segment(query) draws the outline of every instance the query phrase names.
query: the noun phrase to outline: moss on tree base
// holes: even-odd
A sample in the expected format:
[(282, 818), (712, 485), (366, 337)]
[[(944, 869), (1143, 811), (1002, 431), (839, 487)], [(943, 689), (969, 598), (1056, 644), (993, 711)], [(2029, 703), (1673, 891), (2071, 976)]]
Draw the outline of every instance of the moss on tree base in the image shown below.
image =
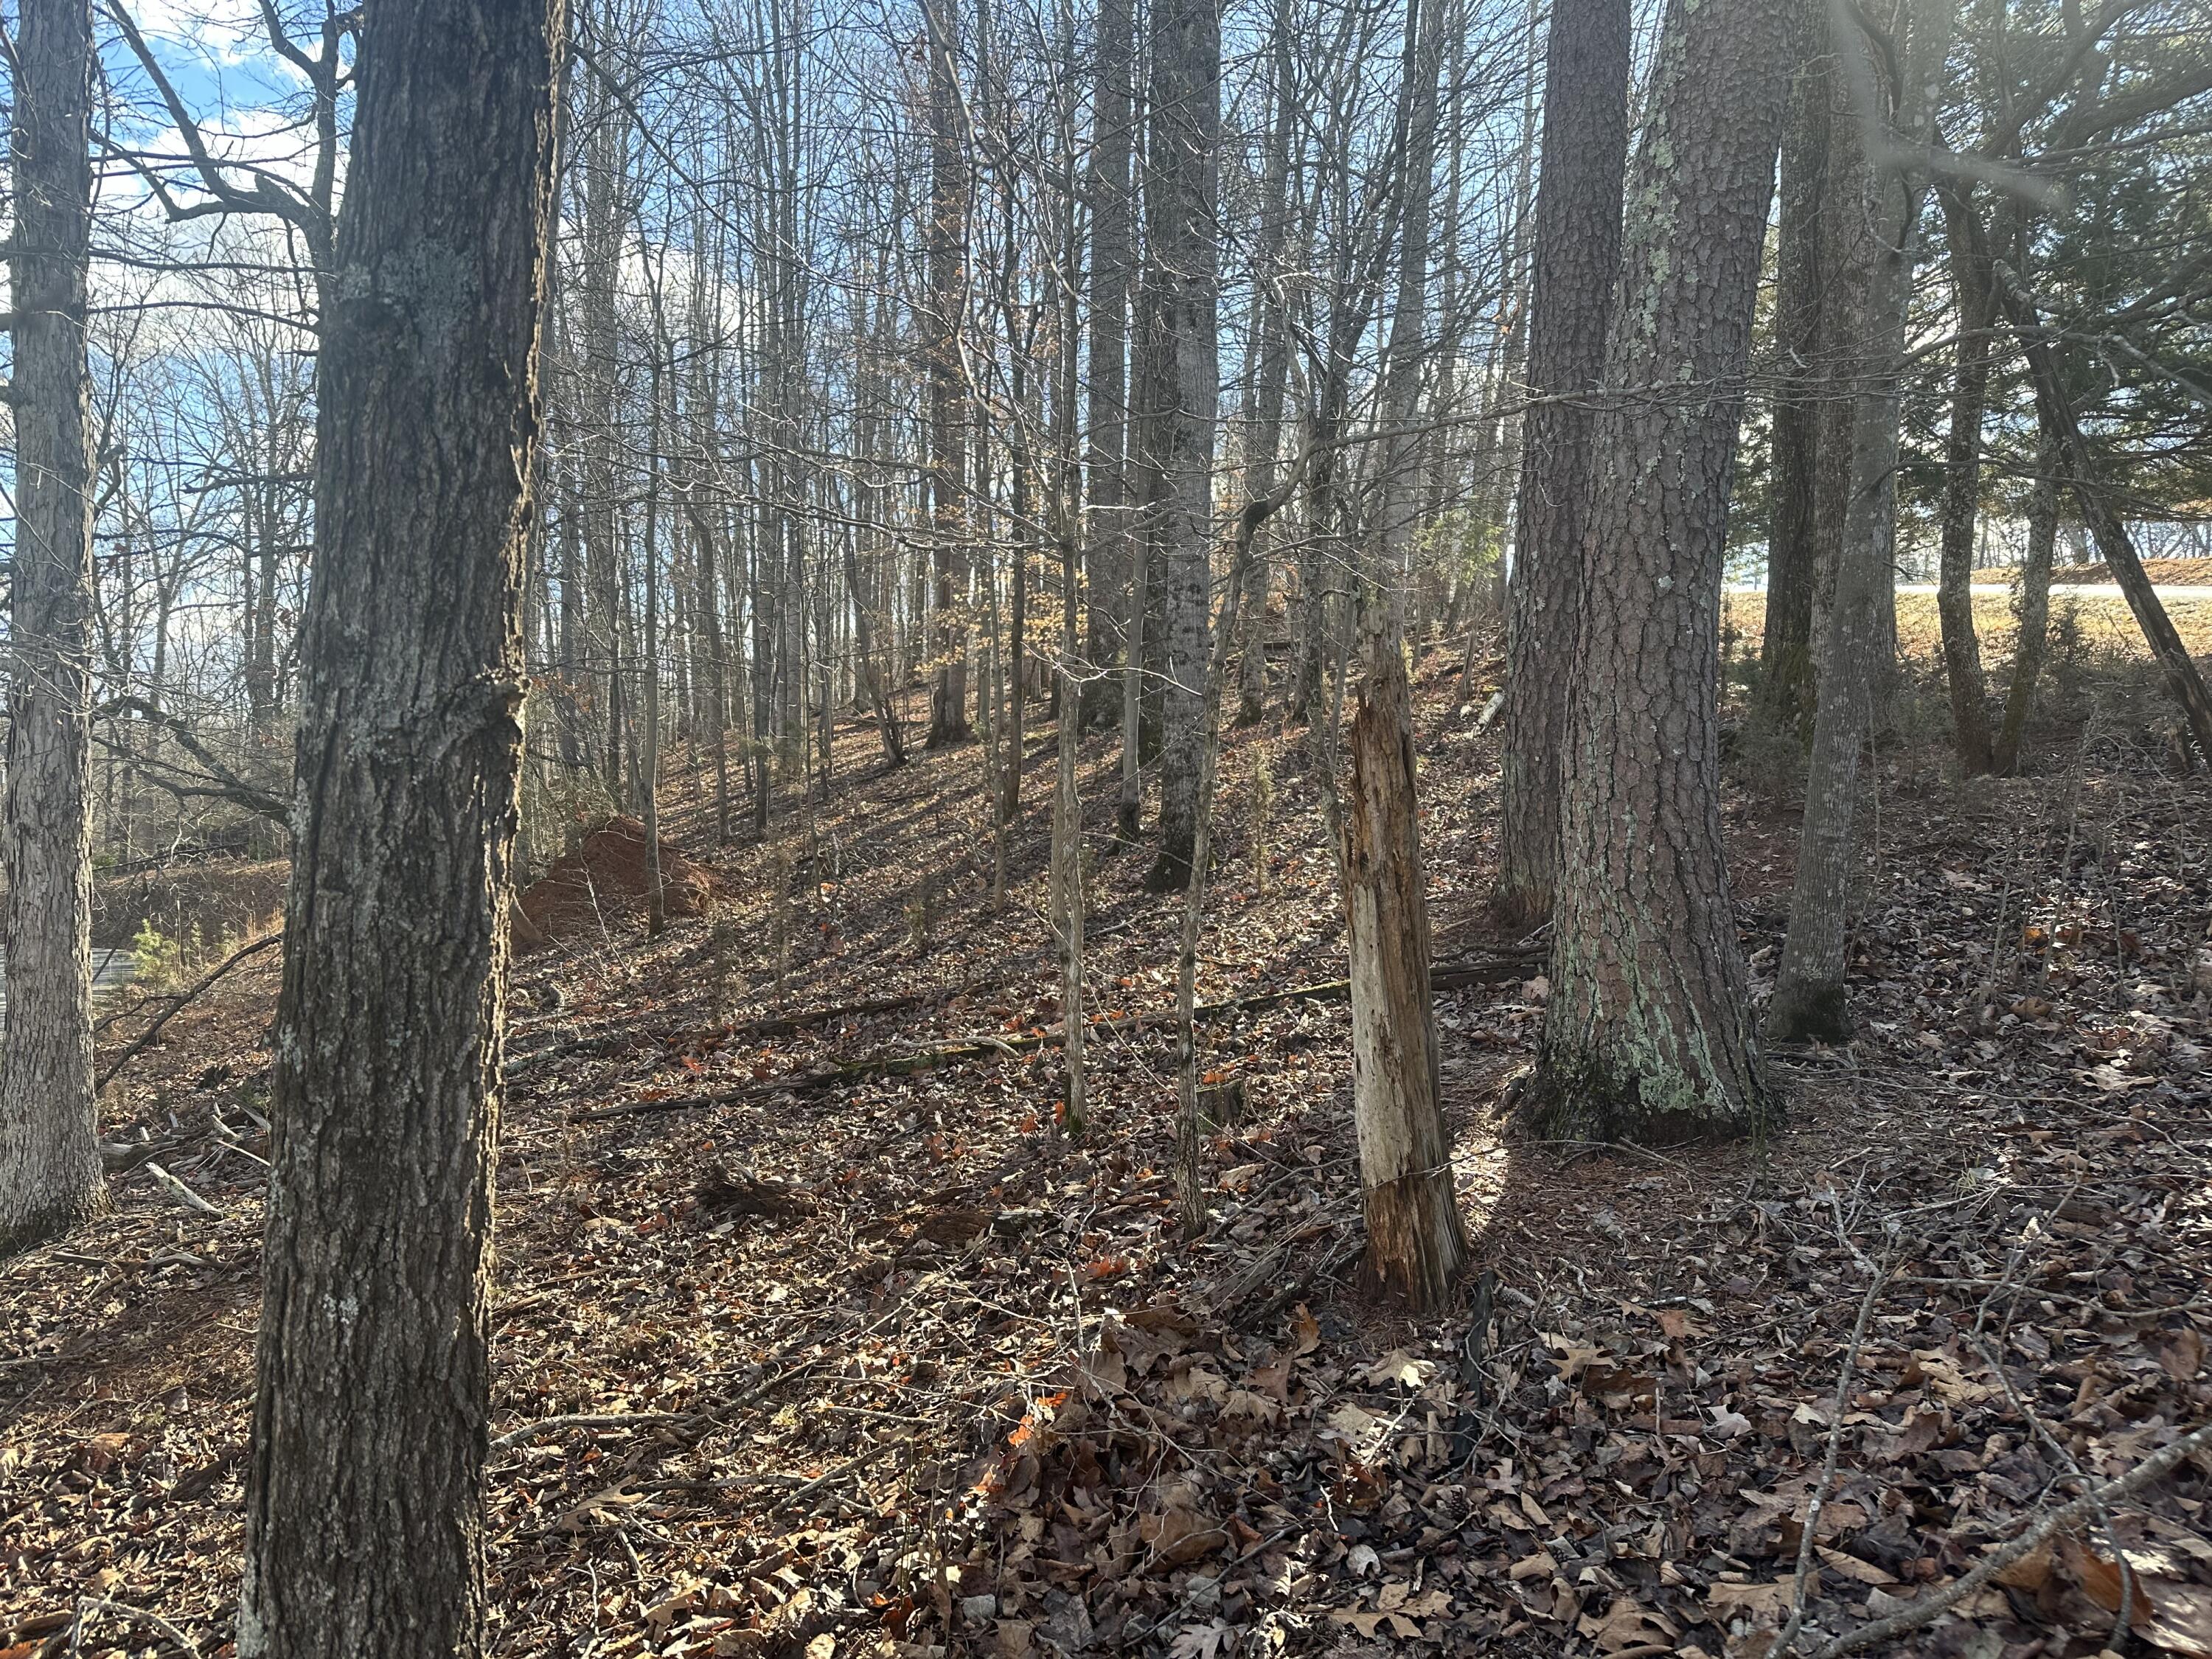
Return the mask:
[(1701, 1085), (1678, 1072), (1651, 1077), (1586, 1051), (1564, 1053), (1547, 1046), (1521, 1091), (1516, 1116), (1521, 1127), (1545, 1139), (1663, 1146), (1757, 1136), (1772, 1127), (1779, 1115), (1777, 1103), (1761, 1080), (1754, 1080), (1745, 1099), (1737, 1099), (1713, 1080)]

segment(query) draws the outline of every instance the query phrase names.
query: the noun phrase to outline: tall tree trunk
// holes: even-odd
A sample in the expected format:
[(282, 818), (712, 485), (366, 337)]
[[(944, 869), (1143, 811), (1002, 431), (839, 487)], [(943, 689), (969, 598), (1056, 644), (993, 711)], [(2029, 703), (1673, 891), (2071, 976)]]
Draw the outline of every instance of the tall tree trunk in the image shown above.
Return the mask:
[(1602, 374), (1619, 264), (1626, 147), (1631, 10), (1627, 0), (1554, 0), (1546, 57), (1543, 157), (1534, 205), (1534, 251), (1528, 372), (1534, 404), (1525, 418), (1515, 544), (1515, 570), (1508, 598), (1506, 705), (1499, 808), (1500, 867), (1493, 908), (1509, 926), (1528, 927), (1549, 914), (1559, 854), (1560, 752), (1569, 713), (1584, 522), (1589, 500), (1593, 392)]
[(967, 459), (966, 414), (959, 339), (965, 301), (965, 240), (970, 179), (963, 135), (958, 129), (959, 104), (953, 15), (944, 0), (926, 0), (923, 9), (927, 31), (932, 185), (926, 240), (929, 290), (928, 435), (933, 596), (932, 647), (935, 672), (926, 747), (934, 749), (964, 741), (973, 733), (966, 708), (968, 634), (965, 599), (969, 578), (963, 490)]
[(1815, 699), (1826, 682), (1828, 619), (1838, 578), (1853, 471), (1856, 395), (1861, 373), (1868, 289), (1880, 251), (1863, 207), (1867, 166), (1863, 118), (1854, 111), (1842, 52), (1856, 48), (1831, 15), (1825, 88), (1828, 102), (1828, 139), (1819, 218), (1819, 305), (1812, 382), (1807, 392), (1814, 400), (1813, 588), (1810, 623), (1813, 658), (1810, 682)]
[(90, 628), (93, 592), (91, 465), (86, 332), (91, 180), (88, 136), (92, 57), (89, 0), (42, 0), (22, 8), (13, 57), (15, 106), (10, 124), (14, 223), (8, 240), (14, 346), (15, 526), (10, 586), (9, 682), (4, 805), (6, 892), (0, 901), (0, 939), (4, 939), (6, 1004), (0, 1043), (0, 1255), (57, 1234), (104, 1211), (107, 1201), (97, 1145), (90, 1006)]
[(1084, 560), (1089, 580), (1088, 668), (1080, 694), (1085, 726), (1106, 725), (1118, 708), (1116, 679), (1104, 672), (1127, 647), (1132, 556), (1131, 507), (1125, 460), (1129, 421), (1129, 295), (1133, 262), (1133, 14), (1130, 0), (1101, 0), (1097, 11), (1092, 149), (1088, 181), (1091, 214), (1088, 380), (1085, 416), (1086, 544)]
[[(1531, 1103), (1555, 1134), (1604, 1140), (1745, 1129), (1765, 1120), (1768, 1100), (1750, 1024), (1744, 967), (1723, 858), (1718, 792), (1717, 646), (1727, 512), (1758, 277), (1796, 23), (1771, 0), (1709, 0), (1668, 11), (1630, 192), (1620, 306), (1607, 350), (1605, 401), (1592, 434), (1593, 491), (1583, 543), (1583, 610), (1575, 671), (1578, 691), (1564, 748), (1562, 854), (1555, 896), (1549, 1004)], [(1636, 397), (1637, 388), (1693, 386), (1680, 396)]]
[[(1931, 137), (1929, 92), (1940, 89), (1941, 67), (1952, 37), (1954, 0), (1898, 0), (1889, 33), (1904, 52), (1892, 108), (1862, 113), (1869, 128), (1881, 135), (1869, 153), (1897, 158), (1876, 161), (1865, 171), (1862, 201), (1839, 204), (1871, 228), (1877, 254), (1866, 293), (1860, 374), (1854, 402), (1850, 477), (1835, 594), (1828, 616), (1824, 664), (1786, 938), (1764, 1033), (1770, 1042), (1845, 1039), (1851, 1030), (1844, 984), (1861, 753), (1869, 734), (1878, 690), (1889, 669), (1890, 637), (1881, 626), (1881, 599), (1890, 581), (1902, 386), (1910, 305), (1929, 178), (1918, 160)], [(1876, 82), (1870, 48), (1853, 40), (1844, 49), (1869, 54), (1856, 82), (1871, 97)]]
[(1401, 250), (1396, 296), (1386, 356), (1380, 548), (1362, 603), (1363, 675), (1350, 734), (1352, 788), (1342, 854), (1352, 1032), (1353, 1107), (1361, 1170), (1369, 1274), (1421, 1313), (1441, 1308), (1468, 1255), (1442, 1111), (1410, 702), (1402, 643), (1422, 447), (1415, 426), (1424, 341), (1437, 93), (1443, 8), (1440, 0), (1422, 0), (1408, 10), (1401, 94)]
[(660, 856), (659, 792), (661, 766), (661, 642), (660, 595), (664, 574), (660, 551), (660, 454), (664, 426), (663, 396), (664, 353), (672, 358), (672, 345), (659, 325), (659, 296), (654, 295), (655, 329), (649, 366), (646, 493), (642, 546), (644, 560), (641, 658), (641, 696), (643, 702), (641, 817), (644, 831), (647, 881), (647, 925), (649, 936), (657, 937), (666, 930), (667, 916)]
[[(1273, 117), (1262, 170), (1257, 273), (1255, 279), (1252, 401), (1246, 420), (1248, 495), (1267, 498), (1275, 489), (1290, 362), (1290, 343), (1285, 306), (1290, 155), (1297, 112), (1297, 71), (1288, 0), (1279, 0), (1270, 29)], [(1241, 727), (1258, 723), (1263, 716), (1267, 678), (1267, 651), (1269, 561), (1256, 555), (1251, 561), (1240, 612), (1242, 639), (1237, 722)]]
[(1218, 0), (1153, 0), (1146, 191), (1148, 264), (1146, 288), (1158, 349), (1160, 404), (1152, 414), (1161, 498), (1151, 520), (1159, 555), (1165, 626), (1165, 684), (1160, 776), (1160, 853), (1147, 883), (1159, 891), (1186, 885), (1194, 845), (1209, 657), (1213, 452), (1218, 400), (1219, 87), (1221, 55)]
[(552, 115), (565, 21), (562, 0), (380, 0), (368, 13), (359, 47), (355, 136), (337, 258), (347, 276), (320, 341), (316, 508), (319, 549), (305, 628), (295, 850), (276, 1048), (276, 1109), (238, 1645), (241, 1659), (484, 1654), (483, 1500), (491, 1325), (489, 1261), (523, 683), (520, 611), (538, 403), (535, 368), (552, 210)]
[(2021, 572), (2016, 617), (2018, 634), (2001, 729), (1995, 745), (1992, 767), (1998, 775), (2011, 776), (2018, 770), (2021, 742), (2047, 648), (2049, 593), (2058, 520), (2058, 480), (2062, 463), (2061, 441), (2054, 428), (2039, 419), (2034, 475), (2027, 505), (2026, 555)]
[(1990, 274), (1978, 266), (1962, 218), (1972, 212), (1969, 182), (1949, 181), (1937, 191), (1949, 232), (1950, 267), (1959, 333), (1941, 502), (1938, 604), (1942, 642), (1958, 760), (1969, 776), (1990, 773), (1994, 762), (1982, 657), (1972, 610), (1973, 561), (1981, 483), (1982, 434), (1990, 370), (1990, 329), (1994, 319)]
[(1816, 568), (1816, 507), (1820, 465), (1820, 411), (1826, 387), (1820, 362), (1824, 275), (1822, 216), (1829, 198), (1831, 100), (1835, 64), (1828, 46), (1827, 8), (1805, 6), (1807, 50), (1794, 75), (1781, 154), (1774, 331), (1779, 360), (1771, 428), (1771, 518), (1757, 712), (1773, 727), (1798, 728), (1814, 708), (1812, 629)]

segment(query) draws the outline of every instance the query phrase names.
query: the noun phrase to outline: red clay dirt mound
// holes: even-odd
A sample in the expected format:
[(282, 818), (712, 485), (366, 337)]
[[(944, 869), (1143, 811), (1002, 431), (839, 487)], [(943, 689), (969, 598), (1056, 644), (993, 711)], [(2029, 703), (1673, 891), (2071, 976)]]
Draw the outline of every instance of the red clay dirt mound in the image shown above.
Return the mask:
[[(649, 844), (642, 824), (634, 818), (617, 816), (586, 837), (578, 849), (559, 860), (520, 896), (512, 917), (513, 944), (519, 954), (567, 939), (598, 933), (602, 925), (641, 917), (647, 913), (651, 875)], [(666, 913), (672, 917), (696, 915), (703, 909), (714, 890), (713, 878), (664, 840), (659, 849)]]

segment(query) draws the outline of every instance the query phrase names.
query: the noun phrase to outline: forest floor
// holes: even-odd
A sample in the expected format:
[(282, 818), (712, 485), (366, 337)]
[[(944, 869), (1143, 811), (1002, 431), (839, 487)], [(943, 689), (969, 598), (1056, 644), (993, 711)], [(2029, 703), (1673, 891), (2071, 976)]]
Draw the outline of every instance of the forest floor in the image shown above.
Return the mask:
[[(1541, 1017), (1540, 972), (1440, 994), (1445, 1093), (1476, 1269), (1449, 1315), (1415, 1322), (1362, 1302), (1345, 1004), (1300, 996), (1221, 1012), (1200, 1030), (1206, 1072), (1243, 1084), (1243, 1112), (1208, 1145), (1211, 1231), (1182, 1246), (1170, 1199), (1173, 1043), (1160, 1023), (1097, 1029), (1087, 1133), (1056, 1138), (1058, 979), (1040, 908), (1053, 750), (1036, 733), (1000, 907), (973, 744), (884, 774), (870, 730), (842, 728), (827, 804), (782, 811), (770, 840), (716, 848), (696, 784), (671, 792), (672, 834), (720, 883), (720, 906), (653, 940), (627, 916), (521, 962), (514, 994), (500, 1184), (490, 1541), (497, 1652), (545, 1656), (1230, 1655), (1761, 1656), (1803, 1591), (1804, 1650), (1945, 1587), (2077, 1482), (2124, 1472), (2212, 1415), (2212, 784), (2171, 773), (2142, 686), (2107, 694), (2062, 665), (2031, 776), (1960, 786), (1936, 744), (1902, 737), (1883, 749), (1851, 988), (1860, 1040), (1776, 1058), (1789, 1124), (1763, 1144), (1651, 1150), (1531, 1142), (1500, 1115)], [(103, 1133), (120, 1143), (113, 1217), (0, 1268), (0, 1656), (225, 1651), (235, 1595), (258, 1283), (273, 966), (257, 960), (187, 1011), (117, 1085)], [(1876, 1650), (1977, 1658), (2212, 1650), (2212, 1460), (2200, 1455), (2082, 1533), (2053, 1538), (1928, 1627)], [(1304, 749), (1271, 725), (1233, 736), (1222, 761), (1221, 856), (1201, 950), (1202, 1003), (1339, 979), (1340, 913)], [(1439, 960), (1479, 945), (1494, 822), (1495, 741), (1441, 653), (1420, 665), (1425, 849)], [(1178, 905), (1141, 891), (1142, 856), (1107, 853), (1115, 749), (1087, 744), (1092, 1018), (1168, 1009)], [(1796, 830), (1741, 745), (1725, 812), (1742, 929), (1762, 995), (1778, 952)], [(832, 1062), (967, 1041), (967, 1057), (910, 1073), (834, 1079)], [(1824, 1497), (1801, 1584), (1802, 1517)]]

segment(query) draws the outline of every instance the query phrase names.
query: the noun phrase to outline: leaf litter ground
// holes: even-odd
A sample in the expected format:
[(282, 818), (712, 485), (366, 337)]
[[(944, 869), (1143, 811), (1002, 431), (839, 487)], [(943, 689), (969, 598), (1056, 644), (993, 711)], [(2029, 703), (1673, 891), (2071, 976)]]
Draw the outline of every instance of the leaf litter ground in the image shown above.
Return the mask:
[[(843, 731), (830, 799), (758, 843), (714, 848), (700, 781), (686, 774), (665, 815), (719, 887), (720, 908), (652, 941), (625, 915), (527, 959), (515, 990), (501, 1166), (490, 1528), (496, 1652), (562, 1656), (1447, 1654), (1759, 1656), (1802, 1599), (1801, 1654), (1949, 1584), (2047, 1504), (2130, 1468), (2209, 1417), (2211, 789), (2162, 775), (2155, 750), (2095, 720), (2049, 738), (2045, 775), (1960, 790), (1932, 751), (1888, 754), (1851, 985), (1863, 1040), (1777, 1060), (1792, 1117), (1765, 1146), (1654, 1151), (1535, 1143), (1510, 1132), (1500, 1105), (1530, 1053), (1546, 988), (1537, 968), (1439, 995), (1455, 1165), (1479, 1265), (1449, 1315), (1418, 1322), (1364, 1305), (1351, 1285), (1359, 1237), (1343, 1004), (1294, 997), (1206, 1024), (1201, 1060), (1226, 1104), (1208, 1148), (1210, 1234), (1186, 1249), (1172, 1231), (1172, 1040), (1140, 1019), (1171, 1006), (1176, 907), (1140, 892), (1138, 854), (1108, 855), (1113, 746), (1090, 744), (1093, 1120), (1079, 1143), (1053, 1136), (1059, 988), (1041, 905), (1050, 742), (1036, 745), (1000, 909), (973, 747), (881, 775), (870, 732)], [(274, 972), (262, 969), (186, 1012), (109, 1107), (118, 1213), (0, 1270), (0, 1656), (221, 1651), (230, 1636), (250, 1391)], [(2212, 1654), (2203, 1455), (2077, 1534), (2057, 1536), (1887, 1651), (1996, 1659), (2102, 1652)], [(1341, 924), (1300, 746), (1266, 731), (1232, 739), (1199, 995), (1212, 1002), (1337, 978)], [(1423, 707), (1426, 848), (1441, 958), (1478, 945), (1494, 800), (1494, 744), (1436, 662)], [(1728, 823), (1747, 948), (1770, 975), (1786, 907), (1792, 821), (1735, 792)], [(959, 1062), (822, 1083), (832, 1063), (967, 1043)]]

